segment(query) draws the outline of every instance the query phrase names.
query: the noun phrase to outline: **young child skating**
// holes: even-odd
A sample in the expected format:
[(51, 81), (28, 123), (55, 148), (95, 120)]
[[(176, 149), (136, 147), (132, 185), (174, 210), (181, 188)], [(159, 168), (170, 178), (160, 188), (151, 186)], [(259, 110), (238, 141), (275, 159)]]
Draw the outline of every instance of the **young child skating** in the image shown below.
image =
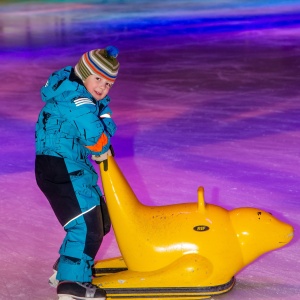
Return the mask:
[(59, 251), (56, 280), (58, 280), (57, 293), (60, 299), (106, 299), (105, 291), (91, 284), (94, 259), (101, 244), (104, 234), (104, 227), (103, 220), (108, 219), (101, 211), (100, 200), (102, 193), (97, 183), (98, 177), (89, 159), (90, 156), (99, 161), (106, 159), (110, 146), (110, 139), (116, 131), (116, 126), (111, 117), (112, 112), (109, 107), (110, 99), (108, 94), (117, 76), (119, 68), (119, 63), (117, 59), (118, 51), (115, 47), (111, 46), (104, 49), (93, 50), (83, 54), (75, 68), (69, 66), (53, 73), (41, 91), (42, 100), (46, 103), (40, 112), (36, 127), (36, 155), (35, 170), (37, 184), (48, 200), (58, 220), (65, 230), (66, 234)]

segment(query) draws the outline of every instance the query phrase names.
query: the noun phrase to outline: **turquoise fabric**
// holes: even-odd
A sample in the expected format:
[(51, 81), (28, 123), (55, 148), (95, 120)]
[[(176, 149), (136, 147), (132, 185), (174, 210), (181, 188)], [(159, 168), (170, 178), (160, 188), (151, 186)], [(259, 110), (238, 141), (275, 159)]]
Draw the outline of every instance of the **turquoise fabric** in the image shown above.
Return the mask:
[[(64, 158), (69, 173), (76, 193), (78, 196), (78, 201), (83, 212), (95, 205), (99, 205), (99, 196), (102, 193), (97, 185), (98, 177), (88, 157), (90, 154), (101, 154), (107, 151), (110, 145), (110, 139), (116, 131), (116, 126), (111, 118), (100, 119), (99, 116), (106, 113), (113, 114), (108, 106), (110, 99), (107, 95), (102, 101), (96, 101), (80, 82), (69, 79), (72, 72), (72, 67), (67, 67), (63, 69), (53, 73), (49, 78), (46, 84), (41, 90), (42, 101), (47, 102), (40, 113), (36, 126), (36, 155), (50, 155)], [(107, 136), (108, 142), (100, 152), (93, 152), (84, 146), (95, 145), (103, 133)]]
[[(57, 280), (67, 280), (81, 282), (91, 282), (92, 278), (92, 267), (94, 264), (94, 258), (91, 257), (84, 253), (84, 251), (86, 240), (87, 228), (83, 216), (81, 216), (74, 220), (65, 227), (66, 235), (62, 244), (59, 251), (60, 259), (58, 267)], [(79, 260), (75, 262), (71, 260), (65, 258), (76, 258)]]
[[(96, 101), (86, 89), (80, 79), (75, 76), (72, 67), (67, 67), (52, 74), (45, 85), (41, 90), (41, 95), (45, 105), (40, 112), (36, 126), (36, 154), (63, 158), (76, 196), (81, 212), (78, 216), (71, 218), (64, 226), (66, 236), (59, 251), (60, 259), (57, 276), (57, 280), (67, 280), (85, 282), (91, 281), (91, 268), (95, 259), (85, 253), (90, 238), (94, 233), (89, 231), (86, 222), (88, 217), (90, 223), (98, 228), (99, 242), (95, 235), (95, 243), (101, 244), (103, 233), (102, 225), (96, 215), (92, 214), (100, 204), (101, 190), (97, 184), (98, 176), (89, 159), (90, 154), (103, 154), (109, 149), (110, 141), (116, 130), (116, 126), (111, 118), (100, 119), (100, 115), (112, 113), (109, 107), (110, 99), (107, 95), (102, 101)], [(93, 152), (86, 147), (96, 145), (102, 134), (106, 135), (108, 141), (99, 152)], [(59, 212), (68, 216), (67, 208), (63, 212), (64, 206)]]

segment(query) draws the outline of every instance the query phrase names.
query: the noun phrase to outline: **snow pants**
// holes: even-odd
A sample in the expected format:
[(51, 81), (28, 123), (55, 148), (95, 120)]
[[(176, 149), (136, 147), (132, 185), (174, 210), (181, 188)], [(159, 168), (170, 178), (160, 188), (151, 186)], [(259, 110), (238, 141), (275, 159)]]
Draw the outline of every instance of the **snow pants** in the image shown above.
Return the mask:
[(98, 176), (91, 164), (81, 164), (58, 157), (45, 155), (36, 155), (35, 170), (37, 184), (48, 200), (59, 222), (64, 228), (66, 235), (60, 248), (59, 252), (60, 256), (59, 260), (57, 278), (59, 280), (67, 280), (81, 282), (91, 282), (92, 276), (92, 267), (94, 263), (94, 259), (102, 242), (104, 233), (103, 228), (103, 221), (100, 203), (101, 191), (97, 184)]

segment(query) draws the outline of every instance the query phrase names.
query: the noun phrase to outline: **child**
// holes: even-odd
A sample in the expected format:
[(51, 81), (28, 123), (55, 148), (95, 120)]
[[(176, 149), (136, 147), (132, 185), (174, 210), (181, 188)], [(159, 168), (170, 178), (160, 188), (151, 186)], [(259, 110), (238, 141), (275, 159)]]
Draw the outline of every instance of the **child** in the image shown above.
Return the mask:
[(116, 126), (111, 117), (112, 113), (108, 105), (111, 99), (107, 95), (115, 80), (119, 69), (119, 63), (116, 58), (119, 50), (112, 46), (102, 49), (93, 50), (84, 54), (74, 69), (69, 66), (53, 73), (41, 91), (42, 100), (46, 103), (40, 112), (36, 127), (36, 156), (35, 169), (37, 184), (47, 198), (56, 216), (66, 233), (65, 237), (59, 251), (60, 256), (58, 262), (56, 278), (59, 282), (57, 292), (59, 298), (68, 296), (72, 299), (106, 299), (105, 291), (91, 284), (94, 259), (102, 241), (104, 233), (103, 226), (103, 220), (108, 218), (101, 213), (100, 198), (102, 194), (97, 184), (98, 176), (88, 158), (89, 154), (98, 160), (105, 159), (110, 148), (110, 139), (116, 131)]

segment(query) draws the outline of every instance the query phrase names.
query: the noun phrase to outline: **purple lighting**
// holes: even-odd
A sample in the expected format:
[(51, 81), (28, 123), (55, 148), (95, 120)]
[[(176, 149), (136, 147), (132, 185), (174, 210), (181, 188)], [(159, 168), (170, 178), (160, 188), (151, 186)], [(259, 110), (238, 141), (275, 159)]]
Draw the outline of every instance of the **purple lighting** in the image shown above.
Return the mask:
[[(4, 1), (0, 7), (0, 82), (1, 90), (0, 129), (2, 140), (0, 151), (0, 178), (1, 204), (0, 235), (1, 280), (0, 299), (14, 299), (47, 300), (56, 299), (56, 292), (46, 284), (64, 234), (47, 201), (37, 187), (34, 175), (34, 129), (38, 114), (43, 104), (40, 98), (40, 90), (52, 72), (68, 65), (74, 66), (85, 51), (114, 44), (119, 50), (120, 72), (111, 93), (113, 116), (119, 128), (112, 141), (118, 163), (140, 201), (149, 205), (160, 205), (197, 201), (197, 188), (204, 185), (206, 201), (229, 209), (248, 206), (264, 209), (295, 227), (295, 238), (289, 246), (264, 256), (238, 274), (236, 287), (229, 293), (211, 300), (300, 300), (300, 257), (298, 232), (300, 228), (300, 91), (299, 87), (300, 69), (300, 4), (295, 1), (195, 1), (137, 1), (87, 1), (83, 4), (78, 1)], [(107, 258), (120, 255), (113, 232), (105, 237), (97, 258)]]

